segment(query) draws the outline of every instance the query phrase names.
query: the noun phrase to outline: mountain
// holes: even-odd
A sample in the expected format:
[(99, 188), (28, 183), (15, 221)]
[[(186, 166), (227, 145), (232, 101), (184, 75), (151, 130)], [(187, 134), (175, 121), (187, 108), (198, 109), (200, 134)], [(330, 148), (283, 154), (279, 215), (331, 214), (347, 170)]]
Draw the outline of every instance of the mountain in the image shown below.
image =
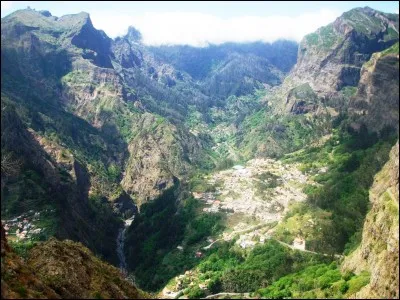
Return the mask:
[[(340, 122), (341, 118), (349, 113), (353, 115), (362, 112), (358, 107), (365, 107), (365, 96), (373, 100), (372, 91), (368, 97), (365, 90), (366, 82), (378, 94), (374, 101), (367, 105), (377, 105), (381, 100), (388, 104), (375, 107), (371, 117), (364, 117), (365, 121), (371, 123), (370, 130), (381, 131), (385, 125), (397, 128), (398, 112), (398, 93), (396, 59), (396, 44), (399, 38), (398, 30), (399, 26), (398, 15), (383, 13), (367, 8), (357, 8), (345, 13), (330, 24), (304, 37), (300, 44), (296, 63), (281, 85), (274, 87), (267, 92), (262, 102), (266, 103), (262, 109), (249, 116), (239, 127), (238, 147), (251, 155), (266, 156), (277, 156), (296, 150), (331, 132), (333, 124)], [(378, 68), (371, 67), (370, 59), (374, 60), (373, 53), (387, 51), (378, 62)], [(379, 80), (385, 72), (389, 72), (388, 76)], [(375, 70), (375, 77), (368, 75)], [(356, 126), (361, 126), (360, 120)], [(351, 98), (357, 94), (356, 99)]]
[[(139, 199), (144, 199), (174, 178), (183, 176), (199, 157), (200, 142), (193, 136), (159, 116), (151, 116), (138, 106), (127, 98), (133, 95), (126, 91), (124, 82), (111, 63), (114, 55), (111, 51), (111, 40), (101, 32), (93, 28), (89, 16), (84, 13), (56, 18), (31, 10), (25, 10), (16, 12), (2, 20), (2, 40), (7, 41), (2, 48), (3, 74), (2, 93), (14, 101), (19, 98), (23, 106), (30, 105), (41, 114), (45, 113), (47, 125), (58, 123), (49, 114), (70, 114), (71, 118), (79, 118), (86, 121), (88, 131), (98, 132), (100, 136), (88, 141), (89, 134), (81, 134), (85, 137), (85, 147), (81, 149), (81, 157), (87, 164), (89, 171), (95, 168), (116, 168), (117, 172), (112, 180), (113, 189), (107, 191), (107, 198), (116, 199), (121, 192), (119, 182), (126, 167), (126, 163), (134, 164), (136, 158), (144, 155), (130, 149), (129, 143), (142, 144), (145, 149), (151, 140), (158, 141), (160, 135), (170, 136), (165, 139), (166, 147), (160, 146), (161, 156), (167, 156), (171, 150), (181, 151), (185, 148), (185, 153), (174, 153), (180, 160), (172, 160), (165, 165), (154, 159), (144, 166), (136, 163), (135, 169), (140, 172), (164, 174), (160, 184), (155, 181), (146, 183), (147, 187), (141, 186), (142, 193), (135, 184), (137, 174), (124, 177), (122, 183), (127, 187), (131, 197), (135, 193)], [(99, 178), (99, 172), (95, 171), (90, 184), (92, 188), (90, 194), (96, 185), (100, 186), (111, 178)], [(33, 130), (47, 132), (49, 128), (38, 127)], [(69, 139), (77, 134), (68, 133), (62, 138)], [(67, 146), (76, 152), (81, 145)], [(187, 139), (178, 138), (180, 133), (186, 134)], [(101, 159), (93, 153), (106, 154)], [(68, 124), (63, 127), (67, 129), (74, 125)], [(98, 147), (100, 151), (93, 151), (92, 147)]]
[(188, 73), (193, 79), (199, 83), (201, 89), (206, 95), (221, 98), (231, 95), (241, 96), (253, 92), (254, 88), (260, 88), (263, 84), (273, 86), (280, 84), (284, 76), (292, 67), (296, 61), (297, 43), (286, 41), (278, 41), (271, 44), (259, 42), (245, 44), (231, 43), (227, 43), (220, 45), (209, 45), (208, 47), (198, 48), (187, 46), (168, 46), (152, 47), (149, 49), (162, 59), (175, 67)]
[(384, 129), (391, 129), (398, 132), (399, 128), (398, 124), (399, 120), (399, 88), (398, 84), (399, 78), (399, 44), (398, 42), (391, 47), (381, 52), (374, 53), (369, 61), (362, 66), (361, 73), (361, 78), (358, 85), (356, 94), (350, 99), (349, 108), (349, 113), (358, 116), (358, 124), (364, 123), (370, 131), (380, 132)]
[[(131, 215), (143, 203), (157, 197), (180, 180), (186, 180), (196, 168), (212, 168), (217, 160), (208, 154), (211, 150), (210, 138), (199, 138), (185, 126), (190, 106), (200, 112), (203, 119), (209, 119), (209, 108), (216, 105), (216, 100), (203, 93), (190, 75), (161, 60), (147, 47), (141, 43), (140, 34), (134, 28), (130, 28), (126, 36), (112, 40), (101, 31), (95, 29), (87, 13), (54, 17), (49, 12), (27, 9), (18, 11), (2, 19), (1, 75), (2, 81), (2, 149), (4, 160), (18, 166), (10, 174), (2, 172), (2, 215), (14, 216), (32, 209), (39, 210), (49, 208), (53, 211), (50, 236), (54, 234), (61, 238), (69, 238), (80, 241), (110, 261), (116, 262), (116, 239), (109, 240), (107, 236), (117, 236), (118, 227), (122, 225), (118, 217)], [(262, 65), (273, 65), (255, 54), (264, 52), (256, 47), (246, 52), (255, 52), (250, 60), (262, 61), (259, 71), (263, 72)], [(270, 59), (275, 65), (279, 65), (279, 57), (270, 49)], [(280, 76), (290, 67), (290, 63), (284, 62)], [(248, 64), (245, 71), (238, 80), (252, 71)], [(253, 85), (260, 85), (254, 81), (248, 86), (252, 91)], [(223, 82), (230, 82), (230, 77), (224, 76)], [(94, 232), (101, 227), (101, 233)]]
[[(366, 7), (352, 9), (336, 19), (333, 23), (320, 28), (315, 32), (307, 35), (303, 38), (299, 46), (297, 63), (285, 81), (276, 93), (276, 102), (270, 101), (277, 106), (278, 110), (295, 114), (310, 112), (315, 112), (319, 107), (323, 108), (326, 101), (317, 101), (318, 98), (330, 98), (347, 87), (357, 86), (360, 79), (360, 71), (363, 64), (368, 61), (373, 53), (381, 51), (391, 46), (397, 42), (399, 37), (399, 15), (383, 13)], [(294, 93), (299, 88), (311, 90), (304, 94)], [(308, 96), (310, 92), (315, 95), (311, 97)], [(282, 103), (281, 99), (286, 99)]]
[[(162, 296), (198, 298), (221, 293), (233, 293), (237, 296), (332, 298), (373, 295), (377, 289), (389, 297), (396, 294), (395, 269), (387, 266), (386, 261), (396, 263), (396, 208), (395, 150), (388, 154), (398, 139), (399, 97), (398, 15), (384, 13), (365, 7), (346, 12), (332, 23), (304, 37), (299, 45), (290, 41), (221, 44), (198, 48), (187, 46), (169, 46), (151, 47), (144, 44), (140, 32), (130, 26), (126, 35), (113, 39), (94, 27), (87, 12), (57, 17), (47, 11), (21, 10), (2, 18), (1, 47), (1, 211), (9, 245), (3, 238), (2, 285), (10, 297), (38, 296), (41, 290), (43, 297), (139, 297), (144, 295), (123, 278), (127, 272), (140, 287)], [(371, 231), (388, 242), (389, 248), (372, 236)], [(120, 266), (121, 272), (101, 260)], [(378, 282), (381, 275), (385, 278), (386, 286)], [(379, 221), (371, 222), (375, 213)], [(388, 194), (395, 204), (388, 203)]]

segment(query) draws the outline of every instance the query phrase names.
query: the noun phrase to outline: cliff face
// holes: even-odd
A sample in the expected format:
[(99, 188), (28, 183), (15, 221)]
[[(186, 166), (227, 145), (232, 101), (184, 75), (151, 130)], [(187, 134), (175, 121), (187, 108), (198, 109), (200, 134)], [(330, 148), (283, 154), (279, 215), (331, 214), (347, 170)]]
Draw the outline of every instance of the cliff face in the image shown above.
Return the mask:
[(394, 43), (398, 37), (398, 16), (396, 20), (389, 15), (367, 8), (354, 9), (345, 13), (334, 22), (317, 30), (316, 32), (306, 36), (302, 41), (299, 48), (299, 58), (293, 73), (293, 80), (308, 81), (317, 94), (325, 94), (339, 90), (345, 86), (353, 86), (357, 85), (359, 78), (359, 73), (363, 63), (367, 61), (372, 53), (383, 50)]
[[(177, 79), (177, 72), (170, 66), (154, 59), (141, 43), (139, 34), (132, 27), (125, 38), (113, 41), (102, 32), (94, 28), (87, 13), (68, 15), (59, 18), (32, 10), (20, 10), (2, 19), (2, 92), (12, 104), (18, 103), (18, 112), (25, 110), (30, 112), (24, 121), (40, 143), (56, 127), (57, 141), (53, 141), (53, 150), (46, 153), (56, 161), (60, 150), (67, 151), (72, 155), (71, 161), (78, 159), (88, 177), (82, 198), (99, 194), (113, 203), (115, 209), (121, 207), (133, 210), (133, 203), (118, 204), (121, 195), (126, 199), (123, 187), (131, 197), (138, 199), (138, 204), (157, 196), (172, 183), (175, 177), (181, 179), (186, 176), (192, 167), (202, 159), (202, 145), (199, 140), (180, 124), (189, 104), (196, 102), (202, 103), (205, 96), (187, 95), (169, 89)], [(74, 128), (81, 119), (86, 121), (81, 134)], [(148, 156), (154, 158), (141, 163), (132, 163)], [(109, 168), (116, 170), (111, 177), (106, 173)], [(162, 118), (156, 114), (168, 115), (173, 121)], [(17, 152), (18, 143), (8, 149)], [(100, 176), (99, 168), (103, 169), (104, 176)], [(47, 123), (35, 126), (42, 122), (38, 118)], [(148, 182), (142, 178), (152, 178)], [(162, 124), (157, 123), (162, 119)]]
[(398, 43), (384, 51), (374, 53), (370, 60), (363, 67), (361, 71), (361, 77), (355, 97), (350, 100), (349, 107), (349, 112), (359, 116), (358, 121), (366, 124), (369, 130), (377, 132), (381, 131), (384, 127), (390, 127), (394, 129), (398, 132), (399, 128), (398, 124), (399, 120), (399, 45)]
[(398, 41), (399, 22), (398, 15), (382, 13), (366, 7), (364, 8), (357, 8), (345, 13), (331, 24), (320, 28), (315, 32), (304, 37), (299, 46), (298, 59), (295, 67), (280, 87), (276, 91), (271, 103), (281, 112), (292, 113), (306, 113), (310, 109), (303, 109), (304, 103), (303, 99), (290, 96), (290, 90), (307, 83), (321, 100), (312, 110), (316, 111), (319, 106), (324, 106), (322, 99), (331, 97), (346, 86), (357, 86), (360, 76), (360, 71), (363, 64), (368, 61), (373, 53), (384, 50)]
[(179, 128), (168, 123), (164, 118), (158, 117), (148, 113), (144, 113), (138, 121), (136, 125), (138, 129), (138, 134), (133, 138), (128, 147), (129, 155), (126, 165), (126, 170), (123, 175), (121, 183), (124, 189), (129, 193), (137, 195), (137, 201), (138, 206), (162, 194), (161, 193), (175, 184), (176, 179), (184, 180), (197, 162), (201, 154), (202, 144), (197, 138)]
[(342, 271), (352, 271), (358, 274), (362, 271), (365, 270), (371, 273), (371, 278), (370, 283), (359, 292), (351, 297), (362, 299), (369, 298), (399, 298), (399, 141), (391, 150), (389, 160), (382, 169), (376, 176), (373, 184), (370, 190), (370, 199), (372, 207), (366, 218), (364, 225), (361, 244), (353, 253), (346, 258), (342, 266)]
[[(9, 153), (14, 161), (18, 162), (19, 168), (10, 176), (2, 171), (2, 213), (6, 218), (10, 215), (19, 215), (30, 210), (43, 210), (48, 204), (53, 207), (55, 220), (48, 229), (57, 237), (78, 240), (94, 251), (100, 253), (110, 261), (116, 262), (117, 258), (115, 252), (116, 244), (115, 240), (109, 237), (117, 234), (120, 222), (112, 213), (111, 207), (103, 210), (100, 214), (96, 214), (96, 209), (89, 201), (90, 180), (93, 179), (79, 153), (84, 148), (95, 149), (84, 135), (95, 134), (87, 130), (87, 125), (78, 119), (72, 118), (71, 123), (66, 119), (62, 118), (55, 112), (49, 114), (45, 111), (41, 112), (43, 117), (47, 116), (47, 121), (38, 116), (40, 110), (31, 110), (31, 118), (28, 118), (34, 125), (29, 128), (17, 112), (18, 104), (12, 101), (7, 97), (2, 97), (1, 110), (1, 138), (2, 160), (4, 153)], [(60, 133), (60, 139), (52, 139), (50, 135), (44, 133), (37, 128), (49, 128), (48, 122), (58, 122), (56, 128)], [(67, 138), (68, 132), (80, 132), (73, 138)], [(92, 135), (93, 139), (97, 135)]]

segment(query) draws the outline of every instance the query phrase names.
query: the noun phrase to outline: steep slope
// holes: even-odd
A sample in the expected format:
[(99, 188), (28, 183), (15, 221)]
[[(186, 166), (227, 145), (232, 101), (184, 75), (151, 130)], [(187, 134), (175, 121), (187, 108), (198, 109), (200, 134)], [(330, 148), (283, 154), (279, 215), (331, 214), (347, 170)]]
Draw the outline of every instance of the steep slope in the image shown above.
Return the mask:
[(350, 100), (349, 107), (349, 113), (358, 116), (357, 123), (364, 123), (370, 131), (380, 132), (385, 128), (388, 130), (392, 129), (398, 132), (399, 128), (399, 60), (399, 43), (381, 52), (374, 53), (369, 61), (363, 65), (361, 72), (361, 78), (358, 86), (356, 95)]
[(391, 151), (389, 160), (382, 169), (376, 176), (373, 184), (370, 190), (370, 199), (372, 207), (366, 218), (364, 225), (361, 244), (350, 256), (345, 259), (342, 268), (345, 271), (349, 270), (358, 274), (365, 270), (371, 273), (371, 282), (359, 292), (351, 297), (363, 299), (368, 298), (381, 298), (386, 299), (399, 297), (399, 187), (399, 145), (398, 141)]
[[(2, 216), (11, 219), (30, 210), (51, 211), (42, 240), (53, 236), (80, 241), (97, 254), (116, 264), (116, 237), (123, 220), (142, 207), (127, 233), (125, 246), (128, 268), (143, 275), (143, 286), (158, 288), (173, 273), (184, 266), (184, 258), (190, 258), (190, 268), (199, 263), (194, 244), (190, 251), (180, 253), (181, 242), (187, 238), (195, 243), (203, 241), (219, 229), (218, 216), (209, 215), (199, 219), (193, 200), (186, 192), (193, 183), (204, 184), (201, 172), (208, 171), (217, 165), (224, 169), (234, 164), (233, 160), (245, 160), (258, 156), (279, 156), (310, 144), (303, 167), (314, 172), (321, 185), (307, 189), (312, 203), (324, 209), (323, 216), (335, 221), (323, 227), (313, 226), (310, 235), (319, 228), (318, 238), (306, 244), (324, 252), (342, 252), (361, 226), (368, 207), (367, 191), (374, 175), (384, 162), (393, 143), (383, 140), (378, 144), (376, 137), (358, 129), (365, 123), (369, 131), (377, 131), (390, 140), (388, 125), (398, 129), (398, 45), (371, 57), (372, 53), (393, 45), (398, 39), (398, 15), (385, 14), (366, 8), (351, 10), (331, 24), (306, 37), (301, 44), (298, 63), (282, 86), (277, 86), (294, 63), (294, 44), (224, 45), (202, 49), (184, 47), (150, 48), (142, 44), (140, 33), (132, 27), (125, 36), (112, 40), (93, 26), (87, 13), (57, 17), (45, 12), (22, 10), (2, 19), (1, 73), (2, 87), (2, 169), (1, 180)], [(28, 262), (44, 278), (40, 280), (62, 297), (130, 297), (131, 289), (114, 286), (115, 270), (102, 265), (77, 243), (51, 241), (32, 250)], [(321, 158), (313, 141), (332, 132), (332, 119), (347, 109), (350, 100), (351, 114), (324, 147), (326, 157)], [(242, 278), (231, 272), (226, 281), (242, 284)], [(70, 267), (82, 276), (83, 286), (73, 273), (66, 272)], [(156, 275), (152, 265), (169, 267)], [(291, 243), (293, 233), (283, 228), (282, 232)], [(330, 169), (328, 174), (318, 174), (320, 166)], [(309, 226), (309, 215), (304, 214), (300, 220)], [(342, 113), (335, 121), (336, 126), (346, 116)], [(357, 129), (347, 133), (348, 123)], [(255, 270), (260, 283), (264, 275)], [(57, 276), (47, 277), (55, 269)], [(105, 278), (101, 278), (102, 269), (106, 270)], [(259, 288), (254, 280), (252, 290)], [(286, 52), (277, 51), (286, 45)], [(239, 266), (242, 259), (233, 261)]]
[(2, 259), (1, 274), (1, 296), (6, 299), (23, 298), (36, 298), (53, 299), (68, 298), (81, 299), (94, 298), (141, 299), (149, 297), (135, 287), (124, 278), (118, 269), (102, 261), (93, 255), (89, 250), (78, 243), (66, 240), (62, 242), (52, 239), (45, 243), (39, 244), (28, 251), (26, 260), (20, 257), (8, 246), (3, 227), (1, 233), (1, 255)]
[(152, 53), (146, 46), (142, 44), (140, 34), (136, 29), (130, 27), (127, 34), (124, 36), (116, 38), (112, 45), (112, 50), (115, 55), (113, 62), (115, 69), (124, 82), (127, 100), (132, 102), (139, 107), (149, 112), (156, 113), (166, 118), (174, 124), (182, 123), (187, 115), (189, 105), (194, 105), (200, 110), (205, 110), (208, 106), (212, 105), (212, 99), (201, 92), (188, 74), (182, 71), (176, 69), (171, 65), (162, 60)]
[[(132, 148), (138, 149), (135, 145), (146, 147), (146, 141), (140, 141), (146, 135), (155, 140), (159, 140), (165, 130), (176, 133), (165, 139), (165, 147), (158, 148), (164, 158), (171, 154), (183, 160), (151, 161), (144, 170), (141, 164), (135, 165), (135, 173), (140, 174), (144, 172), (168, 174), (166, 181), (172, 181), (175, 176), (181, 179), (186, 176), (190, 167), (202, 159), (201, 142), (178, 124), (174, 125), (169, 121), (154, 115), (150, 118), (148, 113), (162, 113), (177, 121), (183, 117), (176, 113), (172, 109), (164, 110), (176, 95), (178, 102), (184, 103), (186, 98), (176, 93), (160, 104), (162, 96), (168, 94), (167, 88), (159, 89), (158, 85), (150, 81), (150, 89), (144, 89), (144, 94), (135, 94), (136, 85), (141, 86), (140, 80), (133, 84), (130, 77), (118, 68), (118, 58), (123, 64), (125, 58), (113, 53), (112, 41), (102, 32), (94, 29), (87, 13), (65, 16), (58, 18), (32, 10), (21, 10), (2, 19), (2, 92), (13, 102), (19, 101), (24, 108), (29, 102), (29, 110), (35, 109), (40, 113), (44, 113), (54, 121), (50, 113), (66, 111), (90, 123), (100, 135), (100, 140), (90, 140), (85, 147), (90, 148), (98, 146), (102, 148), (100, 157), (92, 158), (93, 151), (86, 151), (82, 160), (86, 162), (85, 166), (91, 174), (89, 194), (98, 194), (113, 201), (123, 194), (120, 182), (123, 178), (123, 173), (130, 165), (126, 165), (132, 152)], [(124, 186), (129, 186), (128, 192), (135, 198), (146, 199), (151, 194), (161, 193), (163, 189), (151, 182), (142, 182), (140, 189), (132, 187), (131, 176), (123, 179)], [(141, 69), (135, 70), (134, 77), (146, 78)], [(145, 94), (150, 101), (140, 101)], [(111, 169), (115, 170), (112, 175), (106, 173)], [(49, 133), (46, 126), (42, 133)], [(134, 56), (128, 59), (134, 64)], [(142, 128), (143, 122), (148, 127)], [(183, 148), (189, 153), (183, 153)], [(125, 71), (130, 74), (129, 68)], [(112, 186), (106, 189), (107, 184)], [(138, 59), (137, 64), (142, 64)]]
[(280, 84), (283, 77), (284, 77), (283, 73), (275, 67), (266, 59), (250, 54), (244, 55), (235, 53), (228, 56), (225, 61), (218, 64), (208, 75), (201, 84), (201, 89), (208, 95), (215, 97), (225, 98), (231, 95), (241, 96), (242, 95), (251, 94), (256, 89), (260, 89), (264, 88), (264, 84), (274, 86)]
[[(353, 9), (345, 13), (330, 24), (319, 29), (315, 32), (304, 37), (300, 44), (297, 63), (290, 74), (271, 99), (271, 104), (276, 107), (277, 111), (296, 114), (308, 111), (316, 112), (317, 108), (325, 106), (323, 101), (313, 101), (307, 97), (301, 97), (291, 94), (291, 91), (299, 86), (307, 84), (318, 97), (325, 98), (330, 98), (346, 86), (356, 86), (360, 78), (360, 70), (363, 64), (368, 61), (373, 53), (384, 50), (398, 41), (399, 35), (399, 19), (397, 14), (387, 14), (366, 7)], [(310, 109), (304, 110), (303, 107), (311, 103), (316, 105)]]
[(296, 59), (297, 43), (286, 41), (278, 41), (271, 44), (259, 42), (243, 44), (233, 43), (227, 43), (220, 45), (209, 45), (208, 47), (198, 48), (187, 46), (170, 46), (150, 47), (150, 51), (154, 53), (164, 61), (168, 62), (176, 68), (188, 73), (199, 85), (201, 90), (207, 95), (213, 97), (217, 97), (222, 99), (232, 95), (240, 96), (252, 93), (255, 88), (259, 88), (265, 85), (276, 85), (280, 83), (284, 74), (288, 72), (294, 64)]
[[(367, 8), (357, 8), (345, 13), (334, 22), (304, 37), (299, 47), (297, 63), (282, 84), (267, 91), (263, 101), (264, 107), (245, 118), (238, 127), (237, 143), (242, 152), (260, 156), (281, 155), (298, 149), (331, 132), (332, 125), (339, 124), (348, 113), (367, 113), (365, 107), (371, 107), (371, 115), (354, 122), (359, 129), (362, 122), (367, 123), (378, 131), (383, 129), (388, 130), (387, 125), (397, 128), (395, 124), (398, 119), (398, 64), (397, 59), (394, 48), (388, 51), (377, 64), (365, 65), (362, 72), (362, 80), (357, 90), (362, 66), (370, 59), (373, 53), (387, 49), (398, 42), (398, 15), (383, 13)], [(355, 93), (359, 93), (355, 100), (350, 100)], [(387, 100), (387, 105), (378, 104)], [(364, 87), (367, 85), (371, 87), (370, 91)]]
[(60, 299), (60, 295), (51, 288), (45, 284), (36, 276), (32, 269), (29, 268), (24, 260), (15, 253), (8, 245), (3, 226), (1, 226), (1, 298), (4, 299), (31, 298)]
[[(102, 140), (100, 134), (84, 121), (69, 114), (56, 110), (41, 110), (38, 101), (35, 109), (26, 101), (24, 106), (20, 101), (16, 102), (10, 101), (8, 97), (2, 96), (1, 118), (2, 180), (1, 196), (2, 200), (2, 218), (13, 218), (29, 211), (52, 210), (52, 214), (47, 216), (46, 225), (47, 236), (55, 235), (60, 238), (68, 238), (80, 241), (109, 260), (115, 262), (117, 258), (114, 250), (116, 246), (114, 240), (110, 240), (109, 236), (116, 235), (121, 222), (113, 214), (111, 206), (104, 206), (98, 201), (89, 195), (90, 181), (102, 176), (92, 176), (86, 165), (105, 156), (107, 152), (92, 142)], [(4, 157), (10, 157), (10, 161), (17, 165), (11, 173), (3, 170)], [(126, 210), (135, 208), (128, 202)], [(88, 155), (89, 151), (97, 151), (97, 155), (93, 153)], [(119, 199), (114, 199), (116, 205)]]

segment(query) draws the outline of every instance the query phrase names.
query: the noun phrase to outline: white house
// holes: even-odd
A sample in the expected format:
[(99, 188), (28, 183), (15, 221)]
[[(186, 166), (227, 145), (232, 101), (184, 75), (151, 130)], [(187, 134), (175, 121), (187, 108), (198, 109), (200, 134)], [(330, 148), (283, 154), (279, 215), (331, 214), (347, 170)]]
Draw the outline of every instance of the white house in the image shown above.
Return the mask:
[(305, 240), (299, 237), (296, 237), (293, 242), (293, 248), (301, 250), (305, 250)]
[(232, 169), (239, 170), (244, 169), (244, 166), (240, 165), (236, 165), (232, 167), (234, 168)]

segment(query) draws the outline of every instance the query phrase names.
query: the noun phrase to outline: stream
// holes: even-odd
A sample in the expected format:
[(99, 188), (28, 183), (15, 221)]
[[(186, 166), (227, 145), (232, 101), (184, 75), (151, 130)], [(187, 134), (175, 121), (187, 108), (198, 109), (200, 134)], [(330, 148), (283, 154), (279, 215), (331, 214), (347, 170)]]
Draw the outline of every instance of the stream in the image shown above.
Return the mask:
[(126, 231), (128, 227), (132, 224), (133, 221), (135, 216), (133, 216), (130, 218), (125, 220), (124, 223), (124, 227), (120, 229), (117, 238), (117, 254), (120, 262), (119, 267), (125, 278), (128, 274), (126, 260), (124, 252), (125, 238)]

